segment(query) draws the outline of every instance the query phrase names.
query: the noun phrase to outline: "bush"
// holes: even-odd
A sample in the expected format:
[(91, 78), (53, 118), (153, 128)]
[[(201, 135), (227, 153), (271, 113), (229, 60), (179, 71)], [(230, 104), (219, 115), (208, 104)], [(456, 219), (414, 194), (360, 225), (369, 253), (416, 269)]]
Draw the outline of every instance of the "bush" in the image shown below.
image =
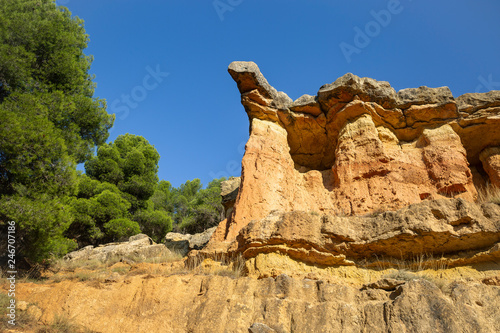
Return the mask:
[(130, 220), (126, 218), (119, 218), (117, 219), (113, 219), (108, 222), (104, 224), (105, 234), (106, 232), (106, 237), (110, 241), (120, 241), (137, 234), (141, 232), (141, 230), (138, 223)]
[[(62, 203), (60, 199), (52, 199), (45, 195), (39, 195), (32, 199), (18, 195), (4, 198), (0, 202), (0, 220), (7, 221), (11, 220), (16, 222), (16, 238), (18, 253), (21, 257), (24, 256), (33, 261), (39, 262), (52, 256), (59, 257), (76, 248), (77, 245), (75, 241), (65, 238), (64, 233), (72, 222), (73, 218), (70, 207)], [(3, 230), (7, 230), (5, 226), (0, 226)], [(1, 216), (5, 213), (5, 217)]]
[(165, 235), (172, 230), (172, 218), (168, 212), (159, 210), (155, 211), (149, 211), (141, 210), (134, 215), (133, 219), (138, 222), (142, 232), (146, 234), (152, 238), (156, 242), (161, 242)]

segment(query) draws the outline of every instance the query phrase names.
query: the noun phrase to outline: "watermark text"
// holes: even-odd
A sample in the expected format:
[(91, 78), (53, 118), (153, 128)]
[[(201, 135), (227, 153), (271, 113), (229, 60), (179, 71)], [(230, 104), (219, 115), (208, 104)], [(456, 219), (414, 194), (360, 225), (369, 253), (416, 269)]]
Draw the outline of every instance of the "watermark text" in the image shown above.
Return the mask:
[(16, 287), (16, 277), (17, 273), (16, 268), (16, 249), (15, 245), (16, 241), (16, 226), (15, 221), (9, 221), (7, 227), (8, 231), (7, 234), (8, 240), (7, 238), (8, 269), (7, 273), (8, 291), (8, 296), (10, 299), (8, 304), (7, 309), (8, 324), (12, 325), (16, 325), (16, 301), (15, 297)]
[(356, 25), (353, 29), (355, 33), (352, 44), (345, 42), (341, 42), (339, 46), (348, 64), (351, 63), (353, 54), (358, 54), (370, 44), (373, 39), (380, 35), (381, 31), (391, 23), (393, 16), (401, 13), (404, 9), (399, 0), (389, 0), (387, 3), (386, 9), (382, 9), (378, 11), (372, 10), (369, 12), (373, 19), (366, 23), (363, 29), (357, 26)]
[(160, 65), (156, 65), (154, 69), (149, 65), (145, 69), (147, 73), (143, 78), (141, 84), (137, 85), (131, 89), (129, 93), (122, 93), (120, 97), (115, 99), (111, 102), (111, 108), (110, 113), (114, 113), (118, 119), (125, 120), (129, 115), (131, 110), (136, 109), (139, 105), (142, 102), (148, 97), (148, 93), (156, 89), (164, 80), (164, 79), (170, 75), (168, 72), (164, 72), (160, 69)]
[(226, 12), (231, 12), (244, 1), (242, 0), (213, 0), (212, 4), (215, 10), (219, 17), (220, 21), (224, 21), (224, 16)]

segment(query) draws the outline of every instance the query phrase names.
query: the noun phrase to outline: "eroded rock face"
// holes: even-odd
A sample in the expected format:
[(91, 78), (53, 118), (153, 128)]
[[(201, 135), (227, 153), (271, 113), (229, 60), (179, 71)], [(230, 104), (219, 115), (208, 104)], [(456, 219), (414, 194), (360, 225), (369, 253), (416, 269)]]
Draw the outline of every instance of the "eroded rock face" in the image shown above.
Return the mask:
[(422, 279), (407, 281), (383, 281), (363, 287), (329, 283), (323, 280), (295, 279), (283, 274), (274, 278), (257, 279), (247, 278), (235, 279), (219, 276), (187, 275), (152, 276), (130, 276), (125, 283), (106, 283), (105, 287), (97, 288), (83, 282), (64, 282), (49, 284), (19, 284), (16, 289), (16, 297), (38, 306), (42, 311), (41, 320), (46, 323), (52, 322), (54, 316), (62, 313), (90, 330), (102, 332), (252, 332), (456, 332), (500, 332), (499, 287), (480, 283), (453, 283), (443, 291), (431, 282)]
[[(321, 88), (316, 96), (305, 95), (294, 101), (270, 86), (255, 64), (246, 62), (234, 62), (229, 67), (229, 72), (238, 85), (243, 104), (251, 122), (250, 136), (242, 162), (242, 178), (233, 211), (215, 232), (211, 244), (234, 242), (237, 236), (251, 221), (265, 219), (273, 210), (283, 213), (300, 211), (335, 217), (342, 216), (358, 216), (380, 211), (392, 211), (427, 200), (459, 198), (471, 202), (478, 196), (474, 181), (485, 182), (486, 172), (494, 185), (499, 172), (496, 150), (494, 154), (489, 147), (500, 146), (500, 91), (481, 94), (466, 94), (455, 99), (447, 87), (433, 88), (423, 87), (406, 89), (396, 92), (388, 83), (366, 78), (360, 78), (350, 73)], [(437, 228), (444, 227), (438, 223)]]
[(500, 147), (489, 147), (481, 152), (480, 157), (483, 166), (489, 177), (490, 182), (496, 187), (500, 187)]
[(314, 212), (310, 213), (300, 211), (284, 212), (276, 211), (261, 219), (252, 221), (237, 235), (238, 247), (246, 259), (255, 258), (258, 254), (273, 253), (282, 253), (293, 259), (306, 263), (326, 266), (343, 265), (354, 265), (367, 258), (384, 258), (413, 259), (416, 254), (434, 255), (438, 257), (470, 251), (457, 258), (448, 260), (447, 266), (462, 265), (500, 259), (500, 249), (496, 243), (500, 241), (500, 206), (491, 203), (480, 206), (462, 199), (442, 200), (427, 200), (417, 204), (413, 204), (400, 210), (365, 216), (344, 216), (322, 215)]

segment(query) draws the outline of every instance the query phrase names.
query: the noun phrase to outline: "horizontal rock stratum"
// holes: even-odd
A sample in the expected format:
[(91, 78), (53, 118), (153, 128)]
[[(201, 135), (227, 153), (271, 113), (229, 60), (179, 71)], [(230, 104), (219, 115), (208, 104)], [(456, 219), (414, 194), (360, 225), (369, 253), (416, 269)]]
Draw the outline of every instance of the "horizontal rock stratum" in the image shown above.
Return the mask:
[(397, 92), (386, 82), (360, 77), (349, 73), (320, 88), (316, 96), (304, 95), (294, 101), (270, 85), (254, 62), (232, 62), (228, 70), (241, 92), (241, 101), (250, 120), (250, 135), (242, 162), (241, 184), (233, 208), (226, 220), (219, 225), (205, 252), (226, 251), (243, 254), (246, 259), (256, 258), (259, 254), (281, 253), (295, 260), (315, 265), (354, 265), (361, 260), (382, 256), (402, 258), (423, 254), (454, 256), (454, 265), (499, 258), (500, 224), (500, 206), (491, 203), (477, 204), (478, 191), (489, 183), (500, 187), (500, 91), (466, 94), (455, 98), (448, 87), (431, 88), (425, 87), (404, 89)]

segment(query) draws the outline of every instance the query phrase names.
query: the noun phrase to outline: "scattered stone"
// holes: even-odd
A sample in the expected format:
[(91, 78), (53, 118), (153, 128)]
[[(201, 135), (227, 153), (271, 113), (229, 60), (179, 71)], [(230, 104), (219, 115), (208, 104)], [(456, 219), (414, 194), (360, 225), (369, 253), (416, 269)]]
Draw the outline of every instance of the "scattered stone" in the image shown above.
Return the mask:
[(115, 272), (111, 273), (111, 274), (104, 278), (104, 282), (107, 283), (115, 283), (121, 280), (121, 277), (119, 273)]
[(180, 253), (183, 256), (187, 255), (188, 252), (192, 250), (198, 250), (203, 249), (210, 239), (212, 235), (217, 227), (213, 227), (204, 231), (204, 232), (192, 235), (190, 234), (183, 234), (171, 232), (166, 234), (164, 243), (167, 248), (174, 252)]
[(362, 290), (371, 289), (381, 289), (387, 291), (392, 291), (396, 290), (397, 287), (405, 283), (405, 281), (397, 280), (389, 278), (385, 278), (376, 282), (368, 284), (362, 285), (364, 286), (360, 289)]
[(32, 317), (35, 321), (39, 321), (42, 316), (42, 310), (38, 307), (34, 305), (30, 305), (27, 311), (27, 314)]
[(172, 232), (170, 232), (166, 234), (164, 243), (167, 248), (172, 251), (175, 252), (179, 253), (184, 256), (189, 252), (189, 242), (192, 236), (192, 235), (188, 234), (184, 234)]
[(275, 330), (264, 324), (260, 323), (254, 323), (248, 330), (249, 333), (271, 333), (276, 332)]
[(16, 308), (21, 311), (26, 311), (28, 309), (28, 305), (30, 305), (25, 301), (18, 301), (16, 304)]
[(482, 282), (483, 283), (487, 285), (498, 286), (500, 286), (500, 274), (499, 276), (491, 277), (483, 279)]
[(194, 249), (195, 250), (200, 250), (204, 248), (207, 243), (208, 243), (212, 235), (217, 227), (213, 227), (206, 230), (201, 233), (199, 233), (192, 235), (189, 241), (189, 246), (190, 250)]

